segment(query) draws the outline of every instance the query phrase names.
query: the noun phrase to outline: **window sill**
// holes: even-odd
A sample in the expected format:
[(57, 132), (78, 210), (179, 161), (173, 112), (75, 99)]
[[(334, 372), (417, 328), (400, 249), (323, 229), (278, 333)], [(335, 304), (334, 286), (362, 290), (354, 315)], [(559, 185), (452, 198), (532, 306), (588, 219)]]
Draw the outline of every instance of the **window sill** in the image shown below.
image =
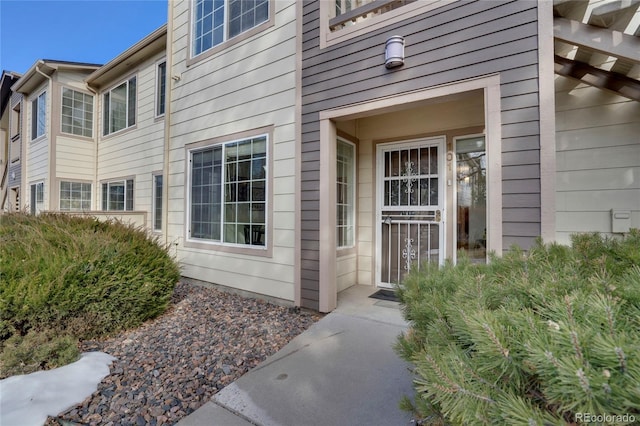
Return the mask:
[(271, 245), (260, 246), (238, 245), (233, 245), (211, 241), (191, 239), (186, 239), (184, 245), (187, 248), (193, 248), (213, 251), (225, 253), (268, 258), (272, 258), (272, 250)]
[(122, 134), (125, 134), (130, 131), (137, 129), (137, 124), (117, 131), (111, 133), (107, 135), (103, 135), (101, 136), (101, 140), (108, 140), (116, 137)]
[(94, 141), (93, 137), (90, 137), (78, 135), (71, 133), (61, 132), (60, 135), (61, 136), (75, 139), (88, 142), (92, 142)]

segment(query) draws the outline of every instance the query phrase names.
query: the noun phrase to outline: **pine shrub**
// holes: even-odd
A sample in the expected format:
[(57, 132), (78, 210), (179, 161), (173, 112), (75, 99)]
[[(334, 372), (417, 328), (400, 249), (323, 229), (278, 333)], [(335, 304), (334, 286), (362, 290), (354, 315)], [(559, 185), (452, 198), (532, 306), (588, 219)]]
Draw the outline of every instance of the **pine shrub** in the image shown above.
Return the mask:
[(405, 317), (410, 323), (409, 331), (399, 337), (396, 348), (401, 356), (415, 365), (415, 410), (423, 423), (440, 424), (517, 424), (540, 425), (575, 423), (582, 413), (612, 416), (628, 414), (628, 421), (640, 420), (640, 232), (635, 231), (623, 239), (604, 238), (596, 234), (573, 236), (571, 247), (555, 244), (545, 245), (540, 242), (527, 252), (514, 248), (500, 258), (492, 258), (488, 265), (474, 265), (462, 256), (457, 265), (447, 264), (443, 268), (429, 267), (410, 274), (398, 291)]
[(101, 222), (94, 219), (52, 214), (33, 216), (22, 214), (3, 215), (0, 230), (0, 344), (0, 350), (12, 335), (26, 336), (31, 331), (53, 330), (61, 334), (68, 334), (79, 339), (94, 338), (137, 326), (146, 320), (155, 317), (164, 311), (168, 305), (179, 276), (178, 266), (168, 253), (142, 229), (136, 229), (119, 222)]

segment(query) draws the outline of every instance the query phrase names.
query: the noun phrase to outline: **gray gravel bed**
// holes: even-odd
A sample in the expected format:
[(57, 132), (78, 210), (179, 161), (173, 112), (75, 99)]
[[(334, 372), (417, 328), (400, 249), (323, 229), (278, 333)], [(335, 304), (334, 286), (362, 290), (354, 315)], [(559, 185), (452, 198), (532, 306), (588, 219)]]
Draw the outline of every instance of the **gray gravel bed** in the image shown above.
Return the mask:
[(174, 302), (168, 311), (156, 319), (138, 328), (101, 341), (86, 341), (82, 343), (81, 351), (103, 351), (117, 358), (110, 367), (110, 373), (99, 385), (97, 390), (82, 403), (47, 421), (47, 425), (72, 424), (95, 425), (152, 425), (173, 424), (203, 405), (216, 393), (281, 348), (320, 318), (319, 314), (275, 305), (258, 299), (251, 299), (209, 288), (180, 283), (176, 287)]

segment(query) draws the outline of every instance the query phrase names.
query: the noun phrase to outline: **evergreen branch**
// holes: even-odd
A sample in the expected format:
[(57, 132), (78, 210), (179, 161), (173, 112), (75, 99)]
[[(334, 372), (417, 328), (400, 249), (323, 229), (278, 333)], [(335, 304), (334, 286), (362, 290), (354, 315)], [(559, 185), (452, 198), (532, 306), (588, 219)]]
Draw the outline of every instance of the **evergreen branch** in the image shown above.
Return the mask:
[(593, 396), (592, 395), (589, 382), (582, 368), (579, 368), (576, 373), (577, 377), (579, 378), (580, 384), (582, 388), (589, 397)]
[(571, 330), (570, 334), (574, 350), (576, 354), (576, 356), (582, 363), (583, 359), (583, 356), (581, 348), (578, 340), (578, 336), (576, 332)]
[(567, 308), (567, 313), (570, 325), (575, 325), (575, 321), (574, 319), (573, 312), (571, 304), (571, 300), (569, 296), (570, 295), (565, 295), (564, 299), (566, 308)]
[(486, 331), (490, 338), (505, 358), (509, 359), (509, 350), (503, 347), (502, 345), (495, 334), (487, 323), (483, 323), (482, 326), (485, 331)]
[(547, 350), (546, 352), (545, 350), (545, 355), (547, 359), (548, 360), (558, 369), (560, 369), (560, 365), (558, 361), (555, 357), (552, 352)]
[(621, 372), (624, 374), (625, 373), (627, 368), (626, 361), (626, 357), (621, 347), (615, 347), (615, 351), (621, 368)]
[(612, 337), (615, 337), (614, 323), (613, 312), (611, 305), (607, 303), (605, 306), (605, 310), (609, 327), (610, 333)]
[(495, 403), (495, 401), (489, 397), (477, 394), (472, 392), (468, 390), (456, 383), (450, 380), (439, 367), (435, 361), (430, 355), (426, 354), (425, 357), (431, 366), (433, 370), (439, 379), (451, 386), (450, 388), (440, 385), (436, 383), (432, 383), (431, 385), (442, 391), (447, 391), (446, 393), (452, 394), (453, 393), (460, 393), (464, 395), (467, 395), (479, 400), (490, 403)]

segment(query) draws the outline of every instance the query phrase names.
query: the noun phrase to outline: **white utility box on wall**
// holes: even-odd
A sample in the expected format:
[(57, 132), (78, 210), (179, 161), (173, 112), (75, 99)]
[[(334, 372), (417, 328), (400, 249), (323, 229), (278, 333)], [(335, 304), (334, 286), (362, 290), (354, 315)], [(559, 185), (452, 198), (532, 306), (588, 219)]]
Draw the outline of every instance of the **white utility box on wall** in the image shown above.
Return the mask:
[(612, 229), (612, 233), (626, 233), (630, 232), (631, 224), (631, 210), (622, 210), (612, 209), (611, 212)]

